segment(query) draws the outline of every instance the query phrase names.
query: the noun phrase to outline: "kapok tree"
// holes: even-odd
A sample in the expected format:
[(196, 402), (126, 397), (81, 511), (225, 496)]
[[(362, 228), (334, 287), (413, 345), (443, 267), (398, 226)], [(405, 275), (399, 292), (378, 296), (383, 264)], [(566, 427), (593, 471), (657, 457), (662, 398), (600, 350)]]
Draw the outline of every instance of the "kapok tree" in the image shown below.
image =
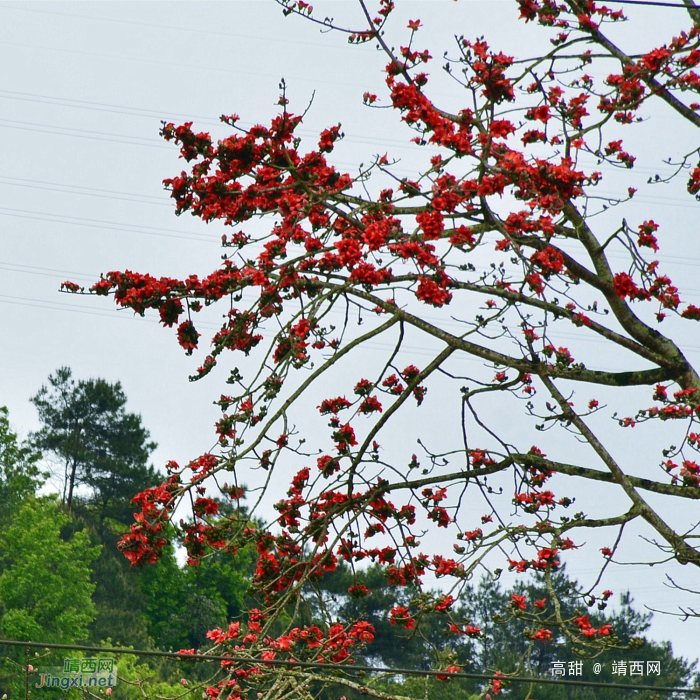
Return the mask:
[[(634, 189), (598, 195), (604, 176), (587, 162), (632, 169), (636, 157), (624, 145), (655, 102), (679, 123), (699, 127), (700, 11), (686, 0), (689, 27), (633, 56), (608, 38), (608, 26), (625, 21), (623, 12), (580, 0), (519, 0), (521, 20), (551, 29), (550, 44), (534, 56), (515, 59), (481, 39), (459, 37), (446, 60), (463, 108), (450, 113), (430, 98), (429, 52), (420, 45), (420, 20), (410, 21), (398, 51), (387, 40), (394, 3), (358, 1), (359, 25), (350, 29), (316, 17), (305, 1), (279, 0), (286, 14), (300, 15), (357, 43), (375, 44), (385, 53), (386, 95), (365, 94), (367, 106), (393, 106), (398, 120), (414, 130), (414, 146), (435, 151), (412, 179), (397, 176), (391, 155), (381, 155), (354, 175), (340, 171), (328, 161), (343, 133), (332, 125), (310, 146), (297, 135), (303, 117), (290, 111), (284, 94), (271, 125), (241, 128), (238, 115), (221, 117), (233, 132), (218, 142), (186, 125), (163, 124), (162, 137), (178, 146), (188, 169), (165, 181), (180, 213), (227, 224), (223, 264), (208, 276), (177, 279), (132, 272), (110, 272), (89, 289), (141, 314), (154, 308), (188, 355), (200, 349), (197, 313), (217, 303), (225, 318), (193, 378), (228, 382), (220, 398), (216, 448), (184, 467), (169, 462), (166, 482), (135, 497), (140, 511), (121, 548), (134, 565), (156, 560), (172, 523), (194, 564), (210, 553), (256, 543), (259, 557), (252, 585), (261, 604), (228, 628), (210, 632), (214, 650), (232, 655), (209, 690), (211, 697), (240, 698), (249, 690), (303, 695), (330, 678), (327, 671), (275, 668), (242, 660), (291, 659), (334, 663), (334, 682), (354, 685), (342, 672), (359, 646), (372, 642), (373, 629), (366, 621), (338, 622), (328, 605), (323, 623), (302, 626), (294, 618), (300, 599), (342, 559), (356, 572), (351, 595), (364, 596), (363, 565), (381, 563), (391, 586), (425, 586), (411, 604), (386, 611), (396, 625), (410, 631), (424, 615), (444, 614), (446, 633), (454, 635), (455, 657), (436, 660), (447, 673), (468, 664), (459, 641), (482, 632), (458, 614), (460, 589), (480, 567), (532, 573), (545, 581), (596, 532), (605, 532), (608, 545), (595, 552), (603, 569), (613, 562), (631, 524), (656, 548), (651, 559), (700, 567), (692, 514), (700, 483), (700, 378), (679, 344), (696, 332), (700, 308), (686, 302), (656, 256), (669, 232), (629, 208)], [(517, 597), (503, 614), (529, 619), (530, 652), (559, 628), (582, 654), (617, 643), (613, 628), (593, 626), (585, 613), (565, 619), (551, 584), (549, 599), (536, 602)], [(244, 483), (257, 479), (246, 518), (219, 518), (217, 496), (241, 501)], [(692, 199), (700, 194), (696, 143), (675, 167)], [(577, 502), (587, 483), (596, 485), (593, 511)], [(608, 598), (594, 583), (581, 594), (582, 603)], [(179, 503), (192, 505), (191, 519), (170, 522)], [(454, 11), (468, 25), (468, 9), (456, 5)], [(621, 446), (632, 437), (641, 447), (637, 451)], [(615, 357), (627, 371), (605, 368)], [(520, 667), (493, 671), (527, 671), (527, 653)], [(591, 354), (590, 338), (606, 350)], [(368, 695), (383, 695), (364, 680)]]

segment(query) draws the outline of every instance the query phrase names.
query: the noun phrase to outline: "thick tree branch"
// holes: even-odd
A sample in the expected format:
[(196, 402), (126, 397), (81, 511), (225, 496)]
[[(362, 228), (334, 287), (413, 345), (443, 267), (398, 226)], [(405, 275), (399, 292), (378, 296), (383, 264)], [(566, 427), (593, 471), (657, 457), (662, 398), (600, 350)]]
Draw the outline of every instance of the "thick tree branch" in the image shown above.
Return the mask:
[(612, 476), (628, 496), (641, 516), (650, 524), (673, 549), (676, 559), (682, 564), (692, 563), (700, 568), (700, 552), (692, 547), (665, 522), (661, 517), (638, 493), (628, 477), (600, 441), (571, 407), (569, 403), (548, 377), (540, 376), (550, 393), (560, 406), (563, 416), (572, 423), (591, 446), (611, 472)]

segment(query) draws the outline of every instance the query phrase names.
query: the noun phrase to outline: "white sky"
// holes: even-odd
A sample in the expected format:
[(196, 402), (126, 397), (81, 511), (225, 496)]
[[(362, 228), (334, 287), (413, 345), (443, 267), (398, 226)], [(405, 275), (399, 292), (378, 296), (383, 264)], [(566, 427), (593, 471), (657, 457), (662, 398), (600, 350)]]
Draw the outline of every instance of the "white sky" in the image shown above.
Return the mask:
[[(158, 467), (171, 458), (183, 464), (211, 447), (216, 408), (210, 404), (223, 389), (222, 375), (191, 385), (187, 379), (203, 357), (184, 358), (171, 330), (162, 330), (152, 315), (142, 320), (100, 298), (79, 298), (58, 294), (59, 283), (68, 279), (88, 285), (106, 271), (128, 269), (159, 275), (207, 274), (217, 266), (221, 253), (218, 243), (222, 227), (185, 216), (177, 219), (161, 181), (181, 171), (175, 148), (158, 139), (160, 121), (193, 121), (198, 128), (224, 134), (217, 122), (219, 114), (239, 113), (243, 124), (265, 123), (276, 114), (279, 78), (286, 78), (291, 111), (302, 112), (316, 93), (301, 134), (313, 139), (321, 129), (341, 121), (347, 138), (337, 149), (334, 162), (352, 172), (359, 162), (384, 151), (404, 159), (397, 172), (410, 175), (428, 155), (412, 156), (409, 130), (400, 128), (395, 113), (365, 109), (360, 96), (367, 90), (382, 95), (384, 58), (368, 47), (349, 47), (339, 35), (325, 34), (295, 18), (283, 19), (280, 8), (269, 0), (238, 2), (0, 2), (0, 131), (3, 147), (0, 162), (0, 298), (4, 336), (0, 351), (0, 402), (8, 406), (14, 427), (23, 435), (38, 426), (29, 398), (58, 366), (70, 365), (77, 377), (96, 376), (123, 383), (132, 411), (139, 412), (159, 447), (153, 458)], [(692, 200), (671, 188), (640, 191), (658, 159), (691, 150), (696, 141), (675, 139), (684, 127), (674, 114), (660, 109), (642, 147), (652, 142), (651, 157), (623, 181), (639, 187), (643, 217), (666, 222), (663, 255), (686, 301), (699, 304), (697, 232)], [(538, 29), (525, 29), (512, 3), (476, 0), (431, 2), (400, 2), (395, 27), (404, 28), (406, 17), (423, 19), (424, 37), (434, 56), (435, 97), (450, 106), (460, 99), (437, 74), (442, 51), (450, 48), (454, 32), (473, 38), (482, 34), (497, 47), (516, 56), (530, 51)], [(636, 21), (634, 34), (621, 34), (626, 47), (658, 45), (687, 23), (681, 10), (629, 8), (628, 15)], [(688, 599), (663, 587), (663, 571), (646, 570), (640, 575), (621, 568), (607, 579), (616, 592), (629, 586), (639, 603), (671, 607)], [(698, 623), (656, 616), (653, 631), (656, 637), (670, 639), (677, 651), (695, 658)], [(353, 2), (317, 2), (317, 11), (338, 16), (355, 15)], [(700, 336), (680, 338), (691, 359), (700, 360)], [(606, 171), (605, 191), (613, 191), (620, 177)], [(593, 354), (604, 354), (605, 346), (590, 346)], [(585, 563), (571, 573), (591, 573)]]

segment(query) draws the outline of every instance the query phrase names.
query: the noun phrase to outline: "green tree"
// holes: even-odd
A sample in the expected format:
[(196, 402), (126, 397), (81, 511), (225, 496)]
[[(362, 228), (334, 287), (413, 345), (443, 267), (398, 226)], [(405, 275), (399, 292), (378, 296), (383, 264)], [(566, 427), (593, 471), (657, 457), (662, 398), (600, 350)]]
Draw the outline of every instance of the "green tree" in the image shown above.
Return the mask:
[[(343, 564), (317, 584), (324, 594), (307, 595), (307, 601), (317, 622), (328, 622), (335, 617), (348, 623), (360, 619), (369, 621), (375, 629), (374, 641), (357, 654), (362, 663), (382, 665), (388, 667), (430, 669), (437, 658), (457, 646), (464, 647), (469, 644), (446, 635), (447, 624), (443, 616), (420, 616), (415, 621), (415, 625), (392, 624), (387, 613), (398, 606), (410, 608), (421, 596), (421, 592), (414, 586), (395, 587), (388, 584), (385, 572), (381, 566), (375, 564), (360, 571), (353, 572), (348, 565)], [(348, 592), (354, 586), (357, 591), (358, 584), (370, 591), (369, 595), (353, 595)], [(322, 600), (326, 603), (320, 607), (316, 601)]]
[(243, 599), (248, 586), (248, 580), (241, 580), (232, 557), (231, 566), (222, 566), (221, 562), (207, 562), (200, 567), (179, 567), (173, 547), (168, 547), (156, 565), (140, 570), (139, 586), (147, 598), (147, 605), (144, 615), (150, 634), (158, 648), (176, 650), (182, 648), (203, 648), (209, 645), (206, 635), (209, 630), (227, 624), (231, 618), (229, 610), (237, 611), (236, 616), (240, 615)]
[(250, 582), (255, 566), (255, 549), (249, 546), (243, 548), (234, 555), (229, 552), (214, 553), (201, 561), (197, 566), (179, 566), (174, 546), (169, 545), (165, 549), (157, 564), (139, 569), (139, 586), (148, 603), (143, 615), (156, 647), (163, 649), (203, 648), (209, 645), (206, 635), (210, 629), (228, 624), (230, 620), (242, 618)]
[(179, 567), (173, 546), (168, 546), (164, 552), (162, 558), (153, 566), (140, 569), (138, 585), (147, 602), (144, 616), (149, 634), (154, 641), (156, 647), (165, 650), (176, 650), (187, 646), (187, 631), (184, 624), (184, 617), (194, 610), (188, 606), (186, 598), (189, 591), (186, 589), (183, 570)]
[(89, 635), (92, 643), (98, 644), (110, 637), (118, 645), (132, 646), (138, 648), (150, 648), (153, 644), (153, 638), (149, 633), (145, 613), (149, 603), (148, 598), (141, 588), (140, 581), (143, 571), (130, 566), (117, 547), (117, 541), (127, 528), (117, 521), (109, 520), (104, 523), (98, 531), (90, 521), (84, 521), (92, 541), (101, 543), (101, 553), (92, 566), (93, 578), (96, 586), (92, 598), (96, 606), (96, 615), (90, 626)]
[(42, 428), (30, 436), (34, 445), (46, 453), (53, 454), (61, 463), (63, 470), (63, 503), (72, 511), (78, 486), (87, 486), (91, 492), (86, 502), (95, 509), (100, 523), (109, 517), (128, 523), (132, 510), (130, 504), (131, 497), (146, 486), (159, 482), (157, 474), (148, 463), (149, 456), (156, 446), (142, 422), (141, 416), (125, 411), (127, 399), (119, 382), (112, 384), (103, 379), (74, 380), (70, 368), (62, 367), (49, 377), (47, 382), (31, 400), (39, 412)]
[[(670, 642), (655, 642), (647, 637), (653, 615), (635, 610), (630, 594), (626, 592), (620, 595), (618, 608), (608, 613), (606, 602), (581, 594), (577, 583), (561, 570), (551, 574), (548, 586), (542, 575), (505, 591), (492, 577), (484, 576), (477, 586), (467, 589), (460, 613), (471, 618), (482, 628), (482, 634), (476, 639), (470, 671), (483, 672), (498, 670), (530, 676), (550, 676), (554, 662), (564, 663), (565, 678), (570, 678), (576, 662), (581, 662), (581, 674), (572, 676), (575, 680), (673, 686), (682, 687), (694, 678), (697, 663), (674, 655)], [(551, 618), (555, 598), (563, 620), (579, 619), (584, 627), (584, 617), (591, 628), (599, 630), (609, 624), (612, 647), (601, 651), (585, 646), (585, 638), (574, 642), (565, 634), (563, 626), (552, 625), (552, 638), (544, 642), (532, 638), (534, 633)], [(531, 690), (530, 696), (522, 685), (503, 692), (505, 697), (531, 697), (540, 700), (567, 700), (571, 695), (571, 688), (542, 685)], [(581, 688), (575, 695), (581, 700), (615, 700), (620, 694), (613, 689)], [(623, 677), (613, 673), (613, 663), (643, 662), (644, 675)], [(646, 661), (657, 661), (660, 665), (660, 676), (647, 675)], [(641, 691), (630, 696), (636, 700), (650, 700), (658, 695), (651, 691)], [(603, 668), (600, 674), (593, 673), (593, 665), (596, 661)], [(510, 608), (510, 614), (502, 614)]]
[(7, 407), (0, 407), (0, 529), (7, 524), (25, 499), (34, 494), (46, 475), (42, 474), (37, 466), (41, 455), (29, 446), (20, 442), (18, 436), (11, 428), (9, 420), (9, 413)]
[(99, 557), (91, 565), (96, 588), (93, 596), (96, 612), (89, 631), (91, 640), (97, 643), (109, 636), (121, 644), (147, 646), (151, 643), (144, 615), (148, 602), (139, 587), (139, 572), (130, 568), (117, 548), (117, 541), (127, 530), (133, 514), (131, 497), (161, 480), (147, 461), (155, 446), (139, 415), (126, 411), (127, 398), (119, 382), (112, 384), (103, 379), (75, 380), (69, 367), (61, 367), (54, 373), (31, 400), (39, 412), (42, 428), (31, 435), (32, 444), (59, 461), (63, 478), (62, 501), (73, 517), (70, 526), (75, 531), (84, 530), (94, 545), (101, 545)]
[[(201, 698), (202, 690), (196, 682), (190, 683), (186, 681), (187, 685), (181, 684), (180, 679), (189, 675), (192, 665), (185, 665), (178, 674), (179, 678), (175, 678), (172, 671), (163, 663), (163, 659), (146, 659), (141, 663), (138, 657), (130, 654), (116, 655), (115, 659), (118, 670), (118, 677), (121, 682), (117, 683), (111, 696), (111, 700), (157, 700), (161, 698), (178, 698), (178, 700), (193, 700), (197, 698)], [(101, 654), (113, 658), (114, 654)]]
[[(327, 600), (328, 610), (315, 608), (314, 621), (322, 625), (328, 616), (348, 622), (358, 619), (370, 620), (376, 631), (375, 640), (357, 656), (359, 663), (397, 668), (426, 669), (450, 666), (456, 655), (468, 661), (462, 670), (478, 673), (502, 672), (533, 677), (550, 677), (554, 662), (562, 662), (566, 674), (573, 669), (569, 665), (581, 661), (581, 676), (572, 676), (577, 680), (683, 686), (694, 678), (696, 664), (674, 654), (670, 643), (653, 641), (647, 637), (651, 624), (651, 614), (638, 612), (629, 593), (621, 594), (616, 610), (609, 612), (607, 602), (580, 595), (579, 585), (562, 570), (552, 573), (547, 586), (544, 575), (506, 589), (493, 577), (485, 576), (475, 585), (466, 585), (455, 606), (455, 617), (478, 628), (480, 632), (468, 640), (447, 634), (448, 619), (441, 616), (415, 616), (415, 626), (404, 627), (387, 622), (386, 611), (402, 605), (412, 612), (420, 605), (421, 592), (409, 586), (398, 589), (389, 585), (380, 567), (375, 565), (353, 573), (347, 565), (340, 565), (335, 572), (317, 583), (324, 595), (311, 598)], [(408, 677), (377, 682), (380, 687), (393, 694), (434, 700), (475, 697), (487, 686), (484, 681), (452, 678), (448, 682), (434, 678)], [(586, 617), (595, 630), (610, 624), (613, 647), (603, 652), (571, 642), (561, 627), (553, 626), (551, 639), (544, 643), (531, 637), (552, 614), (554, 594), (564, 620)], [(544, 700), (567, 700), (572, 696), (570, 687), (512, 684), (504, 688), (502, 697)], [(581, 700), (613, 700), (619, 697), (616, 690), (581, 688), (574, 696)], [(643, 662), (644, 676), (622, 676), (612, 674), (613, 662)], [(360, 582), (370, 591), (365, 597), (354, 598), (348, 594), (348, 588)], [(660, 662), (660, 676), (648, 675), (646, 661)], [(636, 700), (650, 700), (657, 695), (650, 691), (640, 691), (630, 696)], [(342, 691), (350, 700), (358, 700), (362, 696), (349, 687)], [(323, 698), (336, 698), (335, 688), (324, 690)], [(601, 663), (602, 673), (594, 674), (592, 665)]]
[(86, 639), (88, 626), (95, 614), (95, 606), (90, 598), (95, 586), (90, 580), (90, 563), (99, 555), (99, 547), (92, 546), (86, 533), (78, 531), (66, 539), (64, 531), (70, 520), (53, 499), (29, 499), (19, 510), (12, 522), (0, 535), (0, 563), (2, 567), (0, 578), (0, 600), (2, 604), (0, 630), (5, 637), (16, 639), (38, 639), (49, 642), (72, 642)]
[[(0, 636), (8, 639), (68, 643), (82, 641), (87, 638), (88, 627), (95, 614), (95, 606), (91, 598), (95, 587), (91, 580), (90, 564), (98, 555), (100, 548), (92, 545), (86, 532), (69, 533), (70, 519), (54, 499), (40, 499), (28, 498), (11, 521), (0, 534)], [(25, 662), (23, 650), (12, 648), (5, 650), (0, 667), (0, 689), (4, 692), (18, 693), (24, 689), (24, 678), (17, 668)]]

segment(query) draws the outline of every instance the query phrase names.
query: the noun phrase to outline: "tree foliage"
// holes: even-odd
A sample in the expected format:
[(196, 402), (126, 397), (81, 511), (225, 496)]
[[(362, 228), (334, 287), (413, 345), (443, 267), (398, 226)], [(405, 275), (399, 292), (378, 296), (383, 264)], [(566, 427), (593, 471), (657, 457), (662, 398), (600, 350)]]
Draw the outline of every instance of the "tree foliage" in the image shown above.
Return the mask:
[(148, 458), (157, 445), (149, 440), (149, 432), (142, 426), (141, 416), (125, 411), (126, 397), (119, 382), (112, 384), (103, 379), (74, 380), (70, 368), (62, 367), (49, 377), (48, 381), (32, 399), (43, 425), (41, 429), (32, 435), (32, 441), (37, 448), (58, 458), (63, 470), (63, 501), (71, 511), (76, 489), (82, 485), (90, 490), (89, 503), (98, 511), (100, 521), (108, 517), (124, 520), (131, 516), (130, 499), (134, 492), (159, 481), (155, 471), (148, 464)]
[(207, 560), (197, 567), (182, 567), (178, 565), (172, 546), (164, 553), (155, 566), (143, 568), (138, 585), (148, 600), (145, 616), (149, 631), (158, 649), (202, 648), (207, 646), (207, 634), (210, 629), (224, 625), (242, 613), (249, 583), (250, 567), (245, 567), (240, 557), (233, 557), (229, 553)]
[(54, 373), (31, 400), (37, 409), (42, 427), (30, 436), (32, 445), (57, 462), (62, 489), (62, 501), (72, 518), (65, 524), (66, 530), (89, 537), (92, 544), (99, 547), (99, 555), (90, 565), (95, 588), (92, 598), (96, 608), (89, 629), (90, 640), (98, 644), (109, 636), (115, 643), (148, 646), (152, 643), (144, 617), (148, 601), (140, 589), (138, 572), (130, 569), (117, 549), (117, 542), (128, 529), (134, 509), (130, 502), (134, 493), (157, 484), (161, 478), (147, 462), (155, 446), (139, 415), (126, 411), (127, 398), (119, 382), (112, 384), (103, 379), (76, 380), (68, 367), (61, 367)]
[[(442, 616), (422, 615), (407, 625), (396, 617), (387, 620), (386, 611), (411, 605), (422, 593), (414, 587), (388, 586), (380, 566), (374, 564), (365, 573), (372, 592), (364, 598), (354, 598), (347, 592), (353, 578), (349, 567), (342, 564), (320, 583), (327, 607), (332, 607), (335, 618), (348, 624), (357, 619), (369, 620), (375, 629), (375, 640), (355, 657), (358, 663), (391, 668), (430, 669), (436, 658), (447, 664), (456, 657), (469, 659), (468, 671), (487, 674), (490, 669), (509, 668), (529, 677), (548, 676), (555, 662), (561, 664), (565, 673), (577, 662), (581, 662), (581, 675), (572, 677), (582, 681), (618, 682), (624, 679), (612, 674), (613, 664), (658, 661), (664, 676), (631, 677), (632, 682), (660, 685), (682, 686), (696, 678), (696, 664), (674, 655), (670, 643), (657, 643), (648, 638), (651, 614), (638, 612), (628, 592), (621, 594), (615, 610), (611, 612), (606, 603), (584, 602), (575, 594), (581, 587), (561, 569), (554, 573), (550, 582), (562, 607), (561, 615), (567, 619), (584, 618), (597, 629), (609, 625), (620, 644), (598, 654), (594, 660), (602, 665), (602, 673), (594, 674), (591, 661), (576, 653), (563, 629), (554, 628), (552, 638), (547, 644), (533, 643), (531, 634), (536, 630), (526, 612), (532, 609), (547, 611), (552, 599), (545, 582), (531, 579), (506, 588), (490, 575), (483, 575), (477, 583), (465, 586), (454, 606), (456, 614), (469, 621), (473, 633), (455, 638)], [(446, 684), (438, 679), (415, 677), (385, 681), (383, 689), (416, 698), (431, 697), (476, 697), (483, 683), (475, 680), (459, 679)], [(572, 688), (536, 687), (537, 700), (555, 700), (571, 697)], [(576, 689), (577, 697), (601, 700), (620, 697), (616, 689)], [(655, 690), (633, 696), (638, 700), (657, 697)], [(525, 697), (522, 686), (511, 686), (513, 697)], [(313, 614), (315, 620), (323, 620), (323, 611)], [(349, 697), (359, 699), (360, 693), (349, 692)]]
[(33, 495), (45, 476), (37, 466), (41, 456), (28, 445), (22, 443), (16, 433), (12, 430), (9, 420), (9, 410), (5, 407), (0, 407), (0, 529), (9, 522), (23, 501)]
[(141, 586), (141, 571), (128, 566), (117, 547), (117, 542), (128, 529), (125, 524), (114, 521), (101, 523), (82, 517), (75, 516), (72, 527), (87, 533), (92, 543), (100, 545), (100, 554), (91, 566), (92, 580), (95, 586), (92, 598), (96, 609), (94, 618), (89, 626), (89, 639), (91, 644), (100, 644), (110, 638), (114, 644), (148, 649), (154, 644), (153, 636), (150, 632), (146, 612), (152, 602)]
[(91, 597), (94, 587), (90, 580), (90, 563), (98, 556), (99, 548), (92, 546), (86, 533), (79, 532), (64, 540), (63, 529), (70, 521), (54, 500), (27, 499), (10, 525), (0, 535), (0, 600), (2, 604), (0, 627), (3, 636), (11, 639), (74, 642), (86, 640), (88, 626), (95, 614), (95, 608)]
[[(517, 59), (482, 38), (460, 36), (445, 58), (455, 86), (454, 110), (431, 98), (430, 51), (421, 45), (420, 20), (393, 26), (394, 1), (358, 2), (355, 27), (316, 17), (307, 2), (280, 0), (286, 14), (300, 15), (357, 43), (374, 44), (385, 56), (386, 97), (365, 94), (368, 106), (387, 105), (412, 132), (416, 148), (434, 152), (412, 178), (401, 177), (390, 155), (379, 155), (355, 175), (340, 171), (330, 162), (342, 136), (339, 124), (326, 129), (310, 148), (297, 135), (303, 117), (290, 111), (285, 94), (271, 125), (243, 128), (237, 115), (221, 117), (233, 134), (217, 142), (187, 124), (163, 124), (162, 137), (178, 146), (188, 169), (166, 180), (178, 212), (229, 224), (223, 265), (206, 277), (156, 278), (144, 272), (109, 272), (89, 290), (142, 314), (154, 308), (188, 355), (199, 348), (196, 314), (217, 303), (225, 320), (192, 379), (229, 370), (216, 429), (218, 448), (183, 467), (171, 462), (166, 482), (137, 496), (140, 511), (121, 548), (134, 565), (154, 561), (166, 550), (170, 524), (180, 534), (194, 566), (211, 554), (255, 544), (259, 555), (252, 583), (260, 602), (244, 619), (209, 633), (215, 648), (242, 659), (264, 655), (344, 664), (375, 637), (376, 627), (366, 619), (336, 621), (331, 606), (323, 626), (294, 619), (305, 591), (346, 561), (354, 573), (348, 592), (359, 599), (370, 594), (367, 564), (379, 564), (389, 585), (421, 592), (389, 610), (389, 621), (409, 627), (433, 614), (443, 622), (462, 654), (433, 661), (449, 672), (468, 664), (471, 645), (459, 641), (486, 633), (466, 617), (459, 597), (480, 566), (534, 574), (545, 588), (546, 605), (520, 609), (519, 656), (485, 661), (507, 675), (561, 637), (574, 652), (592, 656), (623, 643), (613, 628), (562, 604), (554, 580), (564, 559), (601, 531), (609, 538), (600, 553), (601, 571), (613, 562), (634, 527), (657, 547), (642, 556), (700, 567), (689, 511), (700, 496), (699, 376), (682, 347), (700, 317), (700, 308), (685, 302), (657, 254), (669, 233), (630, 207), (635, 189), (598, 194), (606, 179), (592, 162), (627, 170), (638, 157), (627, 144), (657, 103), (680, 124), (699, 127), (700, 53), (698, 11), (691, 2), (677, 33), (633, 54), (611, 38), (625, 14), (591, 2), (518, 0), (521, 19), (543, 27), (550, 42)], [(209, 692), (213, 697), (244, 697), (248, 686), (280, 694), (318, 688), (327, 676), (313, 672), (242, 669), (234, 663)], [(253, 527), (247, 518), (218, 519), (220, 493), (238, 503), (252, 474), (261, 483), (252, 515), (267, 522)], [(692, 199), (700, 194), (696, 146), (681, 143), (676, 172)], [(608, 598), (595, 581), (590, 590), (569, 592), (574, 601)], [(179, 503), (192, 503), (193, 518), (177, 523), (170, 518)], [(582, 484), (595, 485), (596, 500), (571, 507), (586, 491)], [(437, 549), (421, 533), (435, 529), (447, 548)], [(633, 430), (641, 452), (618, 448)], [(626, 371), (608, 370), (603, 357), (619, 359)], [(606, 353), (591, 353), (588, 338), (604, 344)], [(439, 436), (435, 432), (428, 412), (439, 413)], [(440, 591), (423, 587), (430, 578), (440, 579)], [(369, 359), (364, 350), (374, 343), (382, 348)], [(283, 498), (275, 489), (282, 480), (290, 486)]]

